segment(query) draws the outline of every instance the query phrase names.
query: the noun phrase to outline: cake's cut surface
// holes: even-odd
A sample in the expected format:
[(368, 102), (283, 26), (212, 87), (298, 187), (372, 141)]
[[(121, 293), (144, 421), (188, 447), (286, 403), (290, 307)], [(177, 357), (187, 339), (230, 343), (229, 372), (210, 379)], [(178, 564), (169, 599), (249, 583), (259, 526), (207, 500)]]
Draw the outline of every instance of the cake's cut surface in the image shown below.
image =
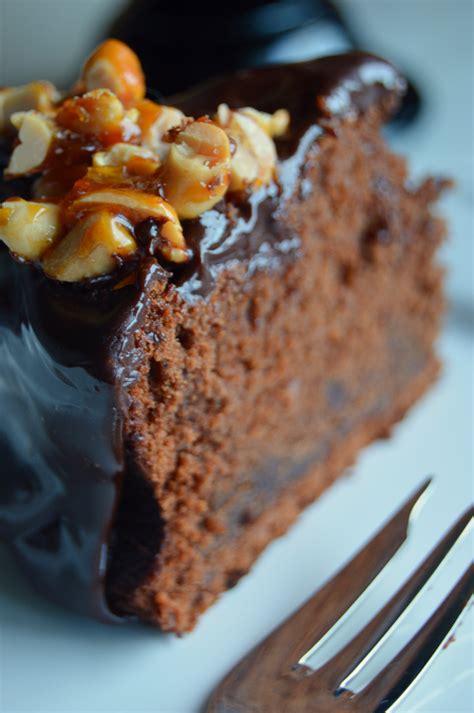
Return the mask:
[[(174, 103), (186, 116), (211, 115), (221, 150), (214, 165), (224, 166), (203, 211), (189, 215), (189, 191), (183, 208), (182, 183), (170, 189), (173, 152), (156, 155), (165, 143), (195, 145), (194, 121), (167, 135), (152, 157), (140, 155), (147, 165), (126, 166), (126, 186), (171, 202), (179, 218), (124, 214), (112, 228), (127, 229), (135, 247), (98, 275), (96, 261), (83, 261), (93, 279), (77, 285), (77, 267), (50, 259), (48, 251), (69, 240), (63, 237), (37, 259), (39, 266), (17, 265), (6, 251), (1, 252), (0, 402), (9, 419), (0, 425), (0, 434), (8, 462), (0, 492), (0, 529), (43, 591), (81, 610), (110, 618), (133, 614), (173, 631), (185, 632), (222, 591), (234, 585), (270, 541), (287, 529), (304, 506), (316, 498), (353, 460), (361, 447), (387, 432), (434, 378), (439, 367), (433, 349), (442, 309), (441, 272), (432, 258), (445, 230), (430, 208), (442, 185), (430, 180), (416, 188), (409, 186), (404, 161), (387, 150), (379, 127), (395, 106), (405, 83), (388, 62), (355, 53), (302, 64), (255, 70), (176, 99)], [(267, 123), (266, 134), (276, 136), (277, 164), (257, 162), (252, 180), (242, 154), (248, 147), (232, 123), (241, 119), (230, 110), (251, 106), (267, 114), (248, 113), (245, 118)], [(78, 182), (62, 205), (67, 214), (74, 202), (98, 188)], [(117, 88), (125, 106), (136, 107), (135, 85)], [(176, 231), (163, 236), (163, 227), (172, 223)], [(72, 211), (80, 224), (91, 217)], [(230, 105), (214, 114), (218, 102)]]

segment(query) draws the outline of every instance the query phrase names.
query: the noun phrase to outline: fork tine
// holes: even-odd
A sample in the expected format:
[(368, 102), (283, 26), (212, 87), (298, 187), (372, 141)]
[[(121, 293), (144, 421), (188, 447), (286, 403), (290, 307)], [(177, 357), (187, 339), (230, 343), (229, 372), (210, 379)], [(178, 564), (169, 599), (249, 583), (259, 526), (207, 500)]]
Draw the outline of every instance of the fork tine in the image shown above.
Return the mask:
[(395, 702), (424, 666), (442, 640), (444, 634), (452, 625), (467, 602), (473, 590), (473, 571), (471, 567), (459, 581), (450, 594), (441, 604), (424, 627), (420, 630), (410, 642), (390, 663), (363, 692), (357, 696), (359, 708), (363, 710), (374, 710), (379, 713), (386, 710), (391, 704)]
[[(469, 595), (469, 589), (472, 585), (472, 572), (466, 569), (470, 560), (471, 541), (469, 536), (471, 513), (467, 512), (454, 526), (436, 549), (419, 568), (412, 578), (403, 588), (403, 595), (397, 592), (379, 616), (384, 617), (384, 634), (370, 651), (368, 657), (363, 660), (362, 667), (352, 664), (351, 674), (340, 686), (355, 692), (360, 691), (359, 697), (363, 700), (366, 687), (372, 702), (379, 700), (381, 691), (385, 692), (396, 683), (398, 674), (405, 672), (409, 661), (419, 659), (417, 653), (425, 640), (431, 633), (449, 610), (455, 619)], [(402, 616), (395, 620), (393, 632), (387, 625), (393, 617), (393, 602), (399, 609), (399, 599), (403, 599)], [(424, 583), (429, 591), (420, 591)], [(377, 666), (384, 666), (376, 676)], [(437, 598), (441, 590), (443, 601)], [(415, 614), (415, 626), (414, 630), (412, 614)], [(356, 639), (350, 648), (358, 646)], [(398, 651), (396, 636), (400, 637)], [(433, 614), (429, 617), (431, 606)], [(452, 622), (447, 622), (448, 628)]]
[[(431, 481), (427, 479), (392, 518), (346, 567), (248, 655), (232, 670), (215, 691), (208, 705), (208, 713), (229, 713), (233, 711), (281, 711), (284, 700), (285, 711), (301, 713), (318, 710), (316, 701), (321, 695), (326, 702), (320, 701), (321, 709), (334, 702), (333, 691), (342, 677), (335, 676), (332, 682), (325, 677), (324, 686), (318, 689), (324, 678), (319, 675), (316, 682), (309, 668), (295, 664), (308, 650), (338, 619), (390, 559), (405, 539), (409, 517), (414, 506), (428, 486)], [(346, 708), (345, 703), (341, 700), (340, 710)], [(299, 693), (297, 701), (295, 697), (297, 688)]]
[[(420, 511), (424, 505), (431, 488), (431, 483), (427, 489), (423, 492), (410, 512), (407, 529), (407, 537), (387, 563), (336, 622), (314, 645), (298, 662), (314, 671), (322, 668), (350, 643), (354, 636), (354, 629), (361, 631), (388, 600), (389, 596), (382, 600), (390, 582), (393, 591), (404, 575), (409, 573), (406, 567), (411, 565), (407, 559), (408, 548), (413, 545), (413, 535), (419, 527), (419, 517)], [(408, 535), (411, 535), (412, 543), (407, 543)], [(401, 568), (405, 557), (405, 570)], [(398, 570), (397, 579), (393, 576)]]
[[(442, 691), (439, 679), (440, 670), (439, 659), (443, 659), (443, 671), (445, 665), (450, 666), (449, 659), (452, 663), (452, 651), (447, 654), (448, 662), (444, 653), (453, 641), (458, 641), (456, 659), (461, 665), (461, 671), (458, 667), (454, 679), (450, 676), (445, 690), (450, 689), (472, 671), (472, 640), (474, 631), (472, 618), (472, 609), (474, 605), (474, 594), (471, 594), (461, 612), (449, 629), (445, 627), (440, 627), (432, 633), (433, 638), (437, 640), (439, 635), (439, 644), (432, 654), (420, 669), (422, 656), (416, 662), (416, 667), (410, 667), (400, 683), (386, 698), (383, 702), (385, 708), (380, 708), (374, 713), (380, 713), (386, 710), (390, 713), (401, 711), (400, 705), (406, 710), (418, 709), (420, 702), (425, 699), (428, 691), (430, 696), (438, 697)], [(465, 648), (459, 655), (459, 646)]]
[(391, 598), (388, 602), (336, 657), (334, 657), (328, 666), (328, 682), (334, 691), (338, 688), (341, 680), (345, 678), (366, 655), (406, 608), (409, 603), (425, 583), (465, 529), (472, 517), (472, 510), (468, 509), (452, 527), (438, 544), (404, 584)]

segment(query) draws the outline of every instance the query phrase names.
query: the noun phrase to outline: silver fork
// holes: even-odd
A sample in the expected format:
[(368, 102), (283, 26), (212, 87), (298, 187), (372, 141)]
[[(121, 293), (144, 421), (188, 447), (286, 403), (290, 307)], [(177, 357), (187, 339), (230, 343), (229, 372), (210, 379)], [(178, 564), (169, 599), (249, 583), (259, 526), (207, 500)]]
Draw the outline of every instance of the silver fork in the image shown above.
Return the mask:
[[(417, 515), (424, 503), (430, 484), (429, 479), (415, 492), (392, 518), (346, 567), (236, 665), (216, 689), (207, 706), (207, 713), (322, 713), (387, 711), (405, 696), (426, 672), (459, 621), (473, 591), (472, 544), (472, 507), (461, 517), (415, 571), (400, 585), (400, 581), (385, 604), (376, 608), (376, 599), (403, 566), (409, 543), (416, 534)], [(358, 627), (355, 636), (351, 625), (355, 619)]]

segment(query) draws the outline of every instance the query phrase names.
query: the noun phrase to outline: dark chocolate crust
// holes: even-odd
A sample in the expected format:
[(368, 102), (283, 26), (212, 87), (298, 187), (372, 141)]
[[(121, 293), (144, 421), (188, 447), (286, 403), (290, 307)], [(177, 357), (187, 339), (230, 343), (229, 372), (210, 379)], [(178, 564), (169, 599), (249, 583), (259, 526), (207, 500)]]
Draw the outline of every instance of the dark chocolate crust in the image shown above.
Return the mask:
[[(151, 258), (142, 264), (135, 284), (115, 291), (108, 285), (71, 288), (46, 279), (33, 268), (16, 264), (5, 251), (0, 253), (0, 400), (4, 417), (0, 424), (0, 438), (5, 454), (0, 494), (0, 535), (11, 544), (22, 566), (43, 592), (78, 611), (117, 622), (122, 614), (137, 614), (176, 632), (190, 628), (201, 610), (242, 574), (265, 544), (288, 526), (295, 515), (352, 459), (357, 448), (390, 427), (433, 377), (437, 367), (431, 350), (441, 307), (439, 274), (430, 261), (443, 229), (430, 215), (428, 206), (437, 193), (428, 187), (412, 194), (404, 188), (404, 165), (386, 152), (378, 135), (379, 123), (395, 108), (405, 82), (389, 63), (369, 55), (353, 53), (307, 63), (248, 71), (171, 102), (194, 116), (213, 111), (218, 102), (267, 110), (288, 106), (293, 120), (291, 135), (279, 144), (281, 182), (254, 194), (245, 204), (228, 200), (186, 226), (186, 237), (195, 252), (191, 265), (170, 273)], [(234, 320), (238, 329), (244, 314), (247, 325), (273, 324), (271, 313), (264, 314), (265, 303), (281, 310), (289, 299), (295, 316), (305, 317), (298, 291), (307, 299), (315, 285), (308, 282), (308, 271), (328, 269), (321, 252), (309, 250), (311, 235), (316, 243), (319, 230), (336, 238), (352, 220), (331, 229), (332, 216), (322, 223), (316, 210), (337, 210), (338, 198), (331, 183), (333, 154), (339, 171), (351, 171), (351, 156), (364, 181), (380, 181), (369, 192), (339, 196), (346, 212), (351, 202), (378, 196), (378, 215), (366, 205), (352, 216), (370, 216), (370, 224), (360, 227), (355, 249), (350, 239), (339, 244), (337, 283), (351, 284), (360, 258), (375, 266), (386, 237), (388, 243), (382, 277), (407, 251), (411, 254), (407, 279), (412, 287), (392, 312), (399, 316), (398, 327), (388, 321), (372, 344), (380, 346), (389, 333), (397, 334), (375, 379), (386, 379), (393, 368), (400, 371), (390, 392), (393, 402), (377, 411), (375, 386), (373, 411), (359, 427), (346, 418), (335, 442), (324, 441), (266, 461), (248, 457), (247, 488), (258, 482), (263, 492), (258, 510), (240, 504), (236, 516), (242, 526), (256, 521), (269, 506), (281, 521), (258, 532), (243, 565), (229, 569), (182, 604), (189, 579), (170, 587), (173, 566), (166, 575), (165, 560), (181, 556), (155, 502), (157, 478), (143, 476), (147, 468), (151, 474), (168, 447), (164, 441), (151, 449), (143, 418), (156, 427), (155, 417), (143, 411), (147, 397), (172, 412), (171, 385), (183, 395), (182, 376), (205, 366), (193, 357), (193, 341), (218, 340), (223, 319)], [(329, 414), (342, 410), (352, 398), (355, 415), (362, 396), (329, 379), (325, 397)], [(172, 340), (191, 360), (174, 383), (163, 365)], [(231, 546), (218, 536), (220, 525), (213, 511), (228, 512), (216, 493), (205, 529), (211, 533), (211, 548)], [(308, 473), (332, 457), (332, 465), (317, 487), (309, 484)], [(293, 503), (284, 513), (277, 498), (289, 483), (294, 484)], [(420, 298), (420, 318), (404, 323), (404, 310)], [(330, 454), (343, 437), (354, 444), (340, 460)], [(359, 306), (367, 303), (367, 274), (360, 272)], [(415, 269), (420, 269), (425, 297), (419, 297)], [(315, 189), (328, 197), (325, 205), (313, 200)], [(362, 167), (373, 160), (378, 169), (364, 173)], [(324, 174), (318, 178), (318, 156), (323, 156)], [(275, 321), (274, 329), (288, 328), (288, 323)], [(376, 364), (368, 359), (367, 378)], [(206, 411), (206, 430), (213, 422)], [(380, 318), (391, 305), (384, 302)], [(144, 377), (151, 386), (145, 394)], [(399, 400), (394, 397), (408, 385)]]

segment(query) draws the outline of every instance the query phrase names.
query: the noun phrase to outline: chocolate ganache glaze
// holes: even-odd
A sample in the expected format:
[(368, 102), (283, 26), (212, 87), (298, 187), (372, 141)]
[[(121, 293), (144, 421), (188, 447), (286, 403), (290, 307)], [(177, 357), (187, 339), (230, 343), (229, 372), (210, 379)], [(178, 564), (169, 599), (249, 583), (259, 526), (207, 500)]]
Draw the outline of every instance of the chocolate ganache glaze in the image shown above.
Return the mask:
[[(268, 112), (285, 106), (291, 114), (291, 136), (279, 142), (279, 182), (254, 193), (244, 205), (228, 199), (185, 226), (186, 239), (195, 254), (191, 263), (170, 273), (150, 257), (141, 263), (135, 284), (112, 291), (110, 282), (71, 286), (49, 280), (34, 267), (16, 263), (5, 249), (0, 252), (0, 441), (4, 460), (0, 482), (0, 537), (10, 544), (23, 568), (41, 592), (77, 611), (115, 622), (122, 619), (109, 609), (104, 588), (115, 516), (127, 468), (121, 415), (127, 408), (127, 386), (134, 381), (136, 365), (142, 357), (133, 343), (133, 334), (140, 326), (150, 290), (159, 282), (188, 302), (207, 298), (221, 272), (239, 260), (251, 274), (261, 269), (278, 269), (298, 254), (299, 241), (281, 228), (277, 217), (292, 193), (309, 146), (339, 119), (355, 117), (374, 105), (387, 115), (395, 108), (406, 84), (391, 64), (371, 55), (356, 52), (302, 63), (248, 70), (226, 79), (218, 80), (169, 101), (191, 116), (213, 113), (218, 103), (225, 102), (232, 107), (251, 106)], [(11, 189), (0, 186), (0, 196), (11, 195)]]

